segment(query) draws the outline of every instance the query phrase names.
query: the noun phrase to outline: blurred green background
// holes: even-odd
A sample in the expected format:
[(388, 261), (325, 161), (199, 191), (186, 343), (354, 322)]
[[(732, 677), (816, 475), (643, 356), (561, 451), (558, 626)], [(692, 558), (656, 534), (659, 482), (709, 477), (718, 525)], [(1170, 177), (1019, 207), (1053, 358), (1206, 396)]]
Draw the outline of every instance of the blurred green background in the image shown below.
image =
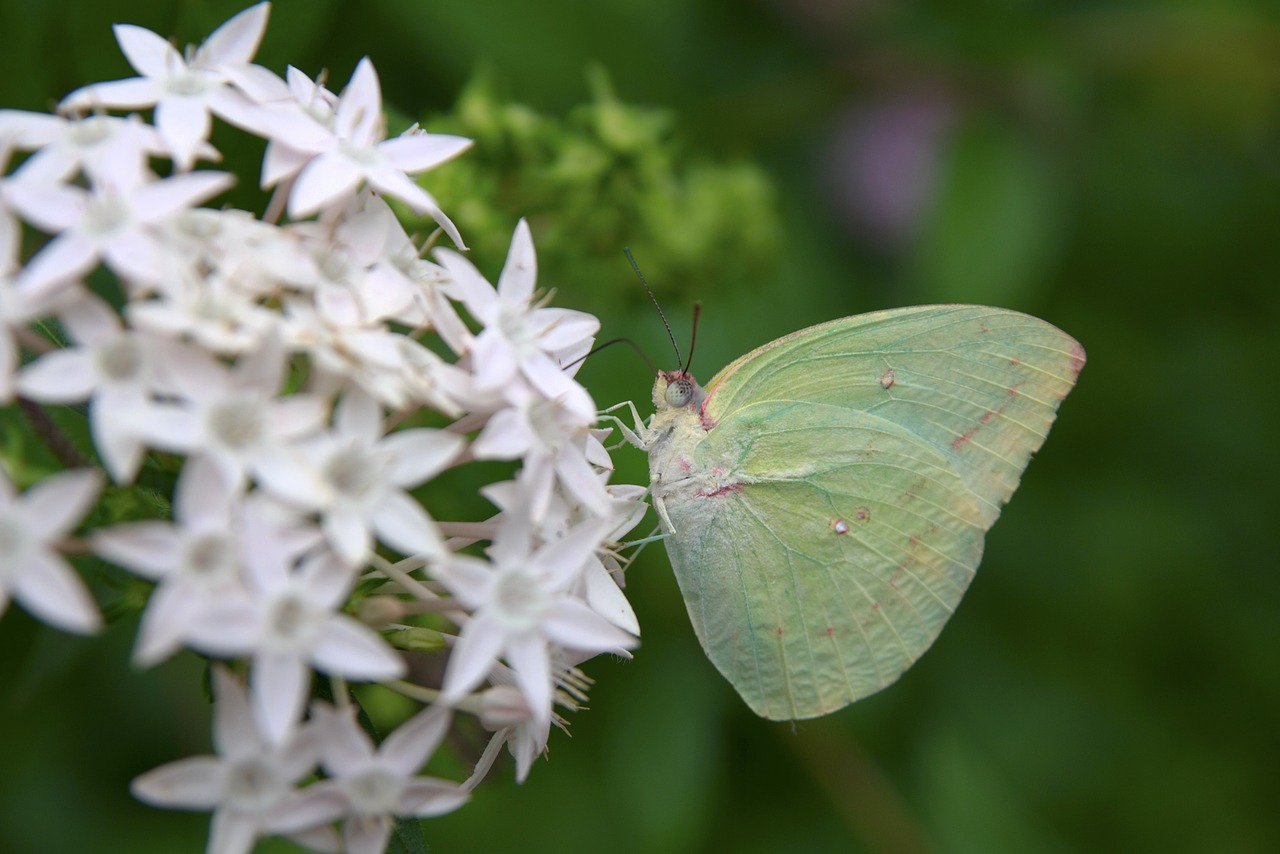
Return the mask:
[[(540, 284), (556, 288), (556, 304), (597, 312), (605, 337), (629, 336), (670, 367), (666, 336), (619, 251), (630, 244), (684, 343), (693, 301), (704, 303), (695, 370), (705, 377), (747, 349), (809, 324), (868, 310), (933, 301), (987, 302), (1030, 312), (1061, 326), (1085, 344), (1090, 361), (1024, 484), (989, 537), (983, 569), (937, 645), (895, 686), (829, 718), (790, 726), (755, 720), (700, 653), (660, 547), (648, 548), (627, 576), (644, 637), (634, 661), (594, 660), (591, 702), (519, 788), (501, 767), (461, 812), (425, 824), (433, 851), (1279, 851), (1280, 567), (1274, 544), (1280, 429), (1275, 338), (1280, 312), (1280, 7), (1268, 1), (891, 3), (878, 0), (364, 1), (280, 0), (258, 60), (279, 72), (289, 62), (340, 87), (362, 54), (374, 58), (390, 106), (430, 128), (471, 132), (478, 148), (425, 182), (458, 220), (481, 268), (496, 273), (516, 218), (529, 215), (540, 250)], [(0, 850), (13, 853), (202, 851), (207, 817), (146, 809), (129, 798), (127, 782), (143, 769), (209, 748), (200, 664), (184, 657), (141, 675), (126, 665), (134, 625), (116, 624), (105, 642), (46, 633), (14, 607), (0, 621)], [(129, 21), (195, 43), (242, 4), (0, 0), (0, 106), (44, 110), (77, 85), (129, 75), (108, 26)], [(649, 398), (650, 377), (641, 361), (621, 347), (594, 357), (579, 375), (601, 405)], [(615, 453), (620, 481), (645, 482), (644, 456), (626, 448)]]

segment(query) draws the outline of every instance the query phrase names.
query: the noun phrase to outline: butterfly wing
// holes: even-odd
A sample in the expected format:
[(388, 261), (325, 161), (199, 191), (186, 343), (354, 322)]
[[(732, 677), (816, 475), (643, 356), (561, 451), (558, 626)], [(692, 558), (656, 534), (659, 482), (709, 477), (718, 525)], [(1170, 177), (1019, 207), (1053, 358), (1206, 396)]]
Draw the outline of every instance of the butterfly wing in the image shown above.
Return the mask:
[(984, 536), (1043, 438), (1085, 358), (1077, 343), (1047, 323), (1010, 311), (941, 305), (884, 312), (825, 324), (773, 342), (733, 363), (709, 384), (701, 422), (713, 425), (698, 442), (670, 459), (689, 472), (688, 487), (670, 486), (665, 502), (675, 531), (666, 543), (696, 631), (709, 657), (757, 713), (767, 718), (807, 718), (833, 711), (891, 683), (929, 647), (960, 599), (980, 561)]
[(1085, 362), (1085, 351), (1075, 340), (1047, 322), (1018, 312), (979, 306), (945, 305), (904, 308), (857, 316), (812, 327), (769, 343), (730, 364), (710, 382), (703, 408), (710, 421), (717, 424), (745, 404), (769, 400), (789, 400), (828, 404), (874, 414), (907, 428), (951, 460), (952, 465), (981, 504), (988, 528), (1016, 488), (1031, 455), (1043, 444), (1061, 401), (1073, 386)]
[(708, 656), (758, 715), (775, 719), (806, 718), (828, 713), (890, 684), (928, 648), (962, 595), (981, 557), (983, 526), (980, 510), (947, 460), (911, 432), (876, 416), (825, 404), (766, 402), (741, 408), (694, 449), (690, 463), (694, 472), (710, 472), (732, 459), (720, 486), (666, 505), (676, 532), (665, 541), (694, 626)]

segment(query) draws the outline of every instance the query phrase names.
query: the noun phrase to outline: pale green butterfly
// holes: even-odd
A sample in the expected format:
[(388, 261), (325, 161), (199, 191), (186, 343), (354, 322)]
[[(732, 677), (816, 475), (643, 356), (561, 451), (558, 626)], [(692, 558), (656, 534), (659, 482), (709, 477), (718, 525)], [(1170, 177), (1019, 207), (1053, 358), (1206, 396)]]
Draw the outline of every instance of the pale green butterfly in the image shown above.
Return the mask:
[(1074, 339), (1044, 321), (1013, 311), (962, 304), (895, 309), (832, 321), (780, 338), (732, 362), (703, 389), (683, 370), (660, 372), (652, 393), (657, 413), (630, 438), (649, 453), (653, 502), (667, 536), (664, 540), (696, 633), (708, 657), (758, 715), (772, 719), (804, 719), (835, 711), (894, 682), (930, 646), (961, 599), (979, 564), (985, 532), (992, 526), (1085, 363), (1085, 351)]

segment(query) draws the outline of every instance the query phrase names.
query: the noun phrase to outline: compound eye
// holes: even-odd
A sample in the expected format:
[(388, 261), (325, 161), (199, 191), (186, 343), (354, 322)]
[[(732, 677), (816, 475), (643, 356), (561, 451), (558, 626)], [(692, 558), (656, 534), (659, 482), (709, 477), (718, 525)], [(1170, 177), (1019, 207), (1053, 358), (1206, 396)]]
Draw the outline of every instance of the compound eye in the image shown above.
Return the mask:
[(694, 396), (694, 390), (692, 382), (686, 379), (679, 379), (670, 383), (665, 392), (665, 400), (669, 406), (677, 408), (687, 406)]

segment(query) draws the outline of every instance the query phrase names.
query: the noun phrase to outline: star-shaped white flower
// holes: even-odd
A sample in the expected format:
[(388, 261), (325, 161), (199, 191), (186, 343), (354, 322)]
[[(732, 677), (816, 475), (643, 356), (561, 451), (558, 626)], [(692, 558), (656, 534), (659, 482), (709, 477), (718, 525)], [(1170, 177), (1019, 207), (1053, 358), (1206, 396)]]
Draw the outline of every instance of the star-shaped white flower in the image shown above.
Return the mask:
[(87, 190), (76, 186), (32, 181), (14, 181), (6, 188), (9, 200), (26, 221), (55, 236), (33, 257), (19, 278), (20, 286), (32, 292), (44, 291), (89, 272), (100, 260), (127, 282), (155, 286), (181, 270), (179, 259), (174, 258), (156, 233), (156, 228), (185, 210), (219, 194), (233, 183), (233, 176), (226, 173), (203, 171), (152, 181), (130, 179), (119, 174)]
[(451, 275), (468, 310), (484, 327), (474, 342), (471, 359), (477, 387), (482, 390), (500, 390), (514, 387), (514, 379), (521, 376), (539, 395), (572, 413), (584, 427), (595, 424), (597, 410), (586, 390), (572, 379), (577, 366), (567, 367), (589, 351), (600, 321), (585, 312), (542, 307), (534, 298), (537, 268), (533, 242), (527, 223), (523, 220), (517, 225), (496, 291), (467, 259), (447, 249), (436, 250), (437, 258)]
[(304, 507), (320, 512), (322, 530), (336, 553), (352, 566), (363, 565), (372, 547), (374, 536), (403, 554), (443, 557), (442, 539), (428, 513), (404, 490), (417, 486), (441, 471), (460, 453), (465, 443), (462, 437), (446, 431), (423, 428), (399, 431), (383, 436), (381, 409), (371, 397), (357, 390), (348, 391), (336, 406), (333, 431), (304, 444), (300, 449), (312, 464), (315, 477), (310, 488), (297, 491)]
[[(157, 130), (144, 122), (136, 115), (121, 117), (97, 114), (76, 118), (15, 110), (0, 110), (0, 136), (10, 133), (16, 147), (34, 152), (15, 174), (19, 180), (52, 183), (68, 180), (80, 172), (96, 182), (110, 181), (115, 176), (128, 175), (127, 184), (143, 180), (149, 157), (166, 155), (167, 149)], [(197, 155), (209, 160), (218, 159), (217, 151), (206, 144), (197, 149)]]
[(137, 109), (155, 106), (155, 124), (179, 170), (189, 170), (211, 131), (211, 112), (238, 112), (244, 99), (232, 84), (261, 98), (271, 92), (284, 93), (284, 84), (263, 68), (249, 64), (265, 32), (270, 5), (264, 2), (244, 10), (217, 28), (188, 60), (172, 45), (156, 33), (134, 25), (118, 24), (112, 29), (129, 64), (142, 76), (87, 86), (73, 92), (60, 104), (60, 111), (90, 111), (105, 108)]
[(167, 390), (186, 399), (177, 405), (152, 405), (138, 420), (138, 428), (152, 446), (183, 453), (207, 455), (236, 489), (241, 489), (250, 473), (270, 491), (289, 500), (306, 487), (299, 474), (302, 463), (293, 446), (322, 428), (328, 414), (328, 400), (304, 393), (276, 397), (285, 377), (285, 357), (279, 340), (268, 338), (259, 350), (241, 357), (232, 370), (202, 351), (176, 344), (166, 347), (163, 365)]
[(134, 663), (142, 668), (160, 662), (188, 642), (191, 626), (198, 624), (209, 609), (251, 597), (248, 567), (260, 562), (289, 564), (321, 541), (318, 530), (293, 518), (258, 491), (246, 497), (234, 490), (208, 459), (197, 457), (186, 462), (177, 484), (172, 521), (135, 521), (96, 530), (90, 543), (97, 554), (157, 583), (144, 611), (134, 653)]
[(136, 798), (153, 806), (192, 810), (214, 810), (207, 851), (219, 854), (247, 854), (260, 836), (283, 833), (306, 845), (320, 844), (322, 850), (335, 850), (332, 829), (325, 826), (337, 814), (332, 806), (298, 791), (297, 783), (316, 769), (321, 747), (321, 733), (312, 725), (303, 725), (286, 741), (273, 741), (260, 735), (243, 685), (222, 666), (213, 667), (214, 712), (214, 742), (218, 755), (191, 757), (162, 766), (136, 777), (130, 788)]
[[(395, 139), (387, 139), (378, 77), (371, 62), (365, 57), (358, 65), (334, 110), (332, 126), (317, 134), (314, 128), (295, 133), (296, 122), (265, 128), (274, 142), (296, 152), (296, 162), (306, 162), (297, 172), (289, 195), (288, 214), (296, 219), (313, 215), (322, 209), (343, 205), (363, 183), (384, 195), (402, 200), (417, 213), (432, 215), (458, 247), (464, 247), (460, 234), (432, 196), (408, 177), (433, 168), (461, 154), (472, 144), (472, 140), (444, 134), (431, 134), (413, 128)], [(278, 180), (289, 170), (278, 168), (272, 177)]]
[(19, 495), (4, 473), (0, 470), (0, 615), (6, 609), (10, 597), (15, 598), (32, 615), (53, 626), (69, 632), (90, 633), (101, 629), (101, 618), (94, 600), (80, 579), (55, 548), (56, 542), (70, 532), (96, 501), (102, 484), (101, 474), (91, 469), (56, 474), (46, 478)]
[(514, 672), (514, 678), (538, 721), (549, 720), (552, 702), (551, 643), (586, 653), (627, 650), (638, 643), (636, 638), (610, 624), (585, 603), (568, 592), (607, 532), (603, 524), (593, 521), (580, 525), (561, 538), (532, 550), (527, 524), (515, 517), (504, 524), (489, 551), (493, 564), (460, 554), (432, 569), (440, 582), (474, 613), (467, 619), (451, 655), (442, 688), (444, 701), (454, 703), (486, 678), (500, 656)]
[(38, 401), (66, 403), (90, 400), (89, 419), (94, 444), (116, 483), (131, 483), (143, 458), (144, 444), (135, 423), (157, 385), (153, 340), (149, 335), (123, 329), (116, 313), (103, 300), (87, 292), (58, 313), (60, 321), (78, 346), (52, 351), (29, 364), (20, 374), (16, 386), (24, 396)]
[(470, 796), (457, 783), (417, 774), (445, 737), (452, 714), (447, 706), (438, 705), (427, 708), (397, 728), (377, 748), (354, 719), (354, 707), (344, 712), (320, 702), (312, 706), (312, 716), (324, 739), (321, 762), (329, 778), (315, 786), (314, 798), (340, 798), (346, 818), (343, 827), (344, 849), (348, 854), (382, 854), (398, 817), (426, 818), (442, 815), (460, 807)]
[(296, 727), (307, 698), (313, 668), (333, 676), (361, 681), (381, 681), (404, 676), (404, 660), (376, 633), (340, 610), (356, 580), (355, 572), (325, 551), (306, 557), (295, 570), (285, 552), (248, 564), (250, 596), (247, 600), (227, 600), (203, 610), (188, 629), (192, 646), (214, 656), (251, 657), (252, 704), (260, 729), (271, 744), (282, 742)]

